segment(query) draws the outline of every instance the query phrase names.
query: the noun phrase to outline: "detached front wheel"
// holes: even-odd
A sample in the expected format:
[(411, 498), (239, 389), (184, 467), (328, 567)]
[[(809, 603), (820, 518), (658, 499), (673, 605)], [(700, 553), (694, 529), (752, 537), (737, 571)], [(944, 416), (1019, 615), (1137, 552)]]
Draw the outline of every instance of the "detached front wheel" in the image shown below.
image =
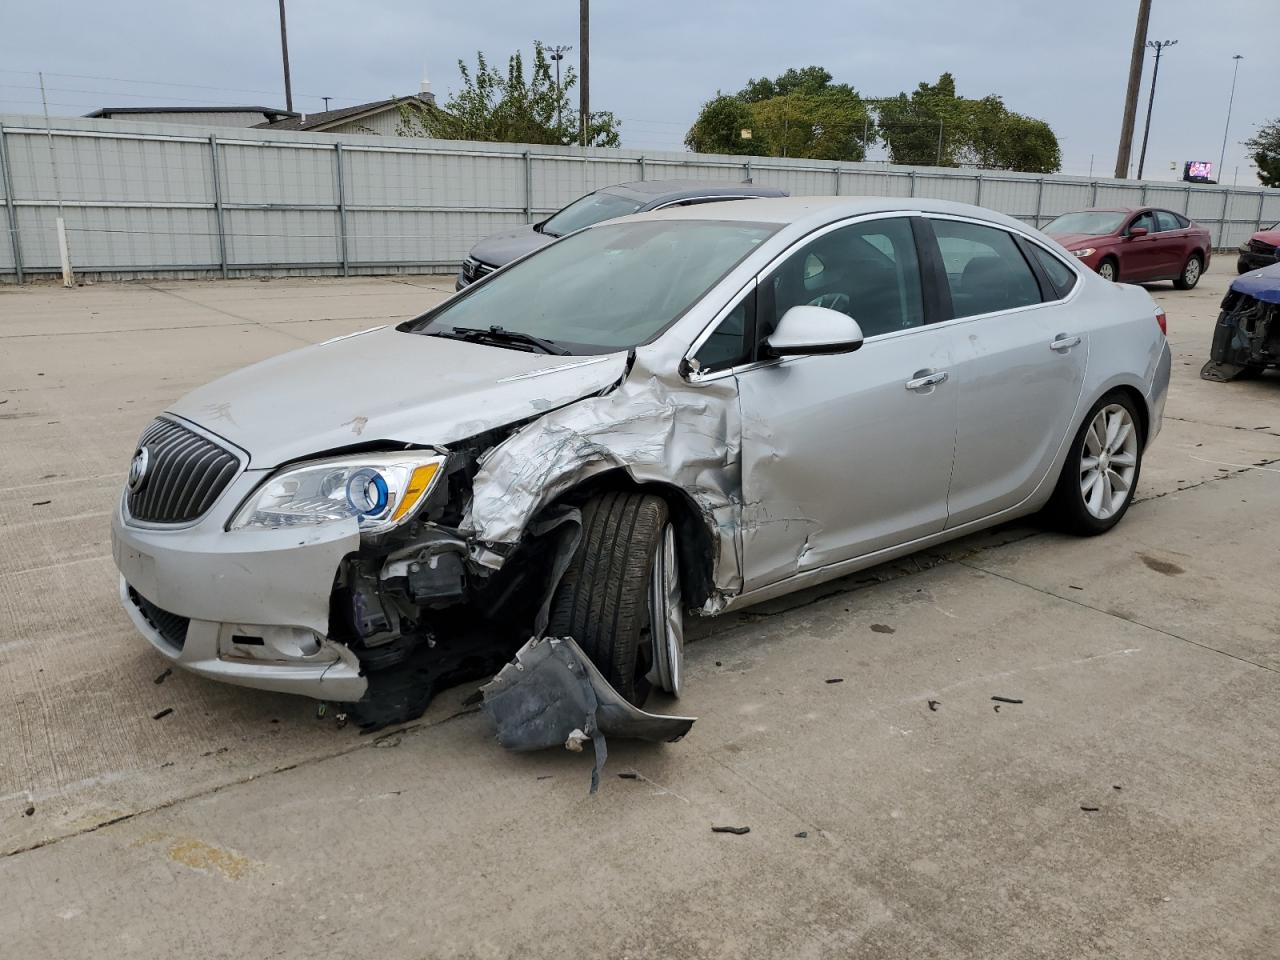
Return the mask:
[(655, 684), (677, 695), (681, 684), (683, 637), (683, 612), (674, 527), (667, 504), (661, 497), (630, 491), (609, 491), (592, 498), (583, 507), (583, 539), (556, 592), (547, 634), (572, 637), (592, 660), (612, 686), (633, 705), (641, 706)]

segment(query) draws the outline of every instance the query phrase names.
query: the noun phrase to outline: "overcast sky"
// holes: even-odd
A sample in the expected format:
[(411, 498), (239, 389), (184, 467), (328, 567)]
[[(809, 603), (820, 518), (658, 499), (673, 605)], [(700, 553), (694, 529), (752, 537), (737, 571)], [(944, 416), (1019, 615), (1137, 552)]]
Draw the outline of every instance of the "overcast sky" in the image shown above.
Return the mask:
[[(592, 106), (622, 117), (623, 146), (645, 149), (682, 149), (682, 138), (702, 102), (719, 89), (735, 91), (751, 76), (775, 75), (788, 67), (818, 63), (868, 97), (893, 95), (950, 70), (963, 96), (1001, 95), (1009, 108), (1048, 121), (1062, 141), (1064, 173), (1111, 175), (1116, 147), (1137, 0), (921, 0), (765, 2), (761, 0), (595, 0), (592, 13)], [(51, 114), (76, 115), (101, 106), (248, 104), (283, 106), (276, 0), (222, 0), (216, 3), (60, 0), (55, 3), (9, 2), (0, 34), (0, 112), (40, 112), (35, 71), (45, 71)], [(573, 0), (362, 0), (287, 0), (295, 109), (314, 113), (329, 95), (335, 107), (416, 91), (425, 67), (441, 100), (458, 85), (457, 58), (472, 60), (477, 49), (500, 63), (515, 49), (544, 41), (578, 46), (578, 3)], [(1179, 40), (1162, 58), (1147, 164), (1148, 178), (1177, 179), (1184, 159), (1219, 160), (1234, 54), (1242, 54), (1223, 181), (1257, 182), (1240, 141), (1280, 110), (1274, 52), (1276, 0), (1154, 0), (1149, 38)], [(1135, 168), (1151, 73), (1148, 55), (1134, 146)]]

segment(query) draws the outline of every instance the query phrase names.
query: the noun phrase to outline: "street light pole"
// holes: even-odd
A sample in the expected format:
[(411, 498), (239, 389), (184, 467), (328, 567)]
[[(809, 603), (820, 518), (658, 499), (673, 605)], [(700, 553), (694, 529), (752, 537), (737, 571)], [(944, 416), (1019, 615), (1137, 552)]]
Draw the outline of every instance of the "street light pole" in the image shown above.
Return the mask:
[(285, 5), (285, 0), (279, 0), (279, 10), (282, 56), (286, 104), (286, 109), (291, 113), (293, 109), (292, 100), (290, 71), (288, 53)]
[(1166, 41), (1148, 41), (1146, 46), (1155, 50), (1155, 59), (1147, 114), (1142, 145), (1138, 164), (1137, 179), (1142, 179), (1151, 122), (1160, 58), (1164, 49), (1176, 44), (1178, 40), (1168, 40)]
[(572, 46), (562, 45), (547, 47), (549, 58), (555, 62), (557, 99), (557, 112), (556, 123), (559, 128), (562, 124), (562, 112), (561, 103), (562, 99), (561, 76), (561, 62), (564, 58), (566, 53), (572, 50)]
[(1234, 63), (1233, 76), (1224, 131), (1223, 145), (1217, 170), (1219, 180), (1221, 179), (1225, 157), (1225, 151), (1227, 143), (1237, 77), (1240, 59), (1243, 59), (1242, 55), (1237, 54), (1233, 56)]

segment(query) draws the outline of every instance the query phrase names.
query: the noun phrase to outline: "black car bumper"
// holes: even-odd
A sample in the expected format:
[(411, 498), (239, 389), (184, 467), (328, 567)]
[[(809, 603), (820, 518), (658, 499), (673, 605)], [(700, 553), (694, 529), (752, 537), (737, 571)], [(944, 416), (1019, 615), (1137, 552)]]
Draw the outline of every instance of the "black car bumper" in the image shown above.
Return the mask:
[(1239, 247), (1238, 268), (1240, 273), (1273, 265), (1280, 261), (1280, 252), (1273, 246), (1252, 241)]

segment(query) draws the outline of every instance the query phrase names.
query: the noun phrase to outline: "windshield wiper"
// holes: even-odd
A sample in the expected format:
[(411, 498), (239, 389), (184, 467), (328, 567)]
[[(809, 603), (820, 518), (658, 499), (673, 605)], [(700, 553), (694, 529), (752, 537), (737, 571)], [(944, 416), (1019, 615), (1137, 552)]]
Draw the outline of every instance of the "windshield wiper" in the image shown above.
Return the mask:
[(570, 351), (560, 346), (553, 341), (517, 331), (509, 331), (499, 325), (492, 325), (488, 328), (452, 327), (452, 332), (433, 331), (433, 335), (451, 337), (471, 342), (492, 342), (498, 344), (516, 344), (532, 347), (545, 354), (565, 356), (570, 355)]

